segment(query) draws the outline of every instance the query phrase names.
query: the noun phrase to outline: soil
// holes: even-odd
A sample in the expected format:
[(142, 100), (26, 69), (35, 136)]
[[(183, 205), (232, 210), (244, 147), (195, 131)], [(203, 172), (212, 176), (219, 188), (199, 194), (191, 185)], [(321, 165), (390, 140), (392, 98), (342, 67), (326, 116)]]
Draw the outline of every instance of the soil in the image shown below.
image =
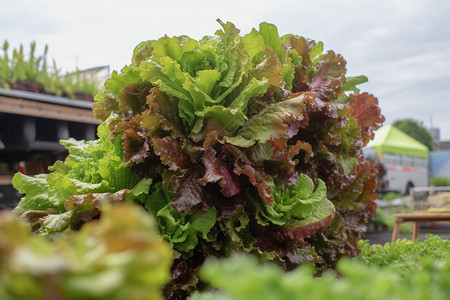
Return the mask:
[(94, 101), (94, 97), (91, 95), (84, 93), (78, 92), (74, 92), (74, 95), (76, 99), (81, 100), (90, 101)]
[(52, 94), (47, 92), (46, 92), (43, 86), (35, 82), (34, 82), (27, 80), (17, 80), (19, 81), (13, 83), (9, 82), (8, 83), (9, 87), (12, 89), (20, 90), (25, 91), (43, 94)]
[[(55, 94), (47, 91), (45, 89), (41, 84), (27, 80), (19, 80), (13, 83), (8, 82), (9, 88), (13, 89), (31, 92), (50, 95), (54, 95), (55, 97)], [(79, 92), (74, 92), (75, 99), (81, 100), (90, 101), (92, 102), (94, 100), (93, 96), (88, 94)], [(67, 93), (63, 93), (62, 97), (65, 97), (70, 98), (68, 94)]]

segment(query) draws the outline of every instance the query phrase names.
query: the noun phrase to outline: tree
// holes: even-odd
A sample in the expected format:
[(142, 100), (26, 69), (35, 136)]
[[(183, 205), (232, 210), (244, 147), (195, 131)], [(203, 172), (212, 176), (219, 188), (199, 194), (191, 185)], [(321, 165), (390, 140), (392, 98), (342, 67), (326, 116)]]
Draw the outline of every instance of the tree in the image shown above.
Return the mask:
[(422, 143), (430, 149), (428, 150), (433, 150), (433, 138), (426, 128), (419, 122), (412, 119), (404, 119), (393, 122), (393, 126), (394, 126), (415, 139)]

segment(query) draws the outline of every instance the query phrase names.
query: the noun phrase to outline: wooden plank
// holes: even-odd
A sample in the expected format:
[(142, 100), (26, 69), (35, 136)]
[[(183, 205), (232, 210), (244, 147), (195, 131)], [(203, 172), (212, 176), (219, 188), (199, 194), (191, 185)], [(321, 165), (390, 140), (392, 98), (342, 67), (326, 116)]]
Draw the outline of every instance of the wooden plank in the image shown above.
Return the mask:
[(101, 122), (94, 117), (91, 110), (77, 108), (31, 101), (21, 99), (4, 97), (5, 96), (0, 96), (0, 112), (23, 115), (45, 118), (78, 122), (92, 124), (100, 124)]
[(412, 237), (412, 241), (414, 241), (418, 238), (419, 230), (419, 222), (414, 222), (413, 227)]
[(405, 213), (395, 214), (395, 217), (403, 220), (403, 222), (410, 221), (417, 221), (424, 222), (429, 221), (450, 220), (450, 213), (440, 213), (420, 212), (417, 212), (413, 213)]
[(6, 175), (0, 175), (0, 185), (8, 185), (12, 184), (12, 177), (14, 176)]
[(413, 229), (412, 238), (413, 242), (418, 236), (419, 230), (419, 223), (429, 222), (436, 221), (450, 221), (450, 213), (442, 212), (444, 213), (422, 212), (414, 212), (412, 213), (403, 213), (395, 214), (395, 223), (392, 236), (392, 242), (398, 239), (400, 224), (404, 222), (413, 222)]
[(391, 238), (392, 243), (396, 241), (398, 237), (400, 230), (400, 224), (402, 221), (403, 220), (396, 219), (395, 224), (393, 229), (392, 240)]

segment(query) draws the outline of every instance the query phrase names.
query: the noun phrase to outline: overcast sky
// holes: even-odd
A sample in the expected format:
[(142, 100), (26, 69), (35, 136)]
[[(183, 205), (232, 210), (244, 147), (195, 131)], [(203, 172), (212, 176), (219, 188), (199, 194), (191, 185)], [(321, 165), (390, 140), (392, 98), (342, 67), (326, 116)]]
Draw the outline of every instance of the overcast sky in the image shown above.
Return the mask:
[(440, 128), (442, 140), (450, 140), (450, 1), (446, 0), (291, 0), (223, 0), (219, 1), (211, 0), (118, 1), (74, 0), (0, 0), (0, 42), (7, 40), (13, 48), (23, 44), (28, 51), (30, 42), (36, 41), (39, 55), (47, 44), (49, 48), (48, 58), (55, 60), (58, 67), (65, 71), (109, 65), (113, 71), (129, 63), (133, 49), (140, 41), (160, 38), (165, 34), (171, 36), (184, 34), (197, 39), (214, 33), (219, 28), (216, 19), (233, 22), (245, 34), (262, 22), (274, 23), (278, 28), (280, 35), (291, 33), (324, 42), (325, 47), (343, 55), (347, 62), (347, 75), (366, 75), (370, 81), (360, 86), (362, 90), (373, 94), (378, 97), (382, 111), (386, 118), (386, 125), (400, 119), (411, 118), (423, 123), (427, 127), (433, 126)]

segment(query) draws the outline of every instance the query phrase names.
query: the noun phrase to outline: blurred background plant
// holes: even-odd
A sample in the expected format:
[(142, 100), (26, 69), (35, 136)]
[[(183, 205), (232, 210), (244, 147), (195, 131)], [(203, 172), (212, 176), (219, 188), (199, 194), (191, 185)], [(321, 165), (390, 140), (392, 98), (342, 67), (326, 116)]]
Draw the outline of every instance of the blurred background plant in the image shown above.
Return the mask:
[(398, 199), (403, 199), (404, 197), (403, 195), (397, 192), (389, 192), (381, 196), (381, 200), (384, 201), (392, 201)]
[[(387, 192), (387, 193), (379, 195), (379, 200), (378, 207), (375, 214), (372, 219), (373, 226), (375, 230), (385, 230), (392, 231), (394, 227), (395, 223), (395, 218), (394, 214), (397, 213), (408, 212), (409, 210), (407, 207), (407, 197), (397, 192)], [(402, 223), (400, 226), (400, 231), (403, 233), (411, 233), (413, 228), (411, 223)]]
[(158, 230), (154, 219), (136, 204), (108, 205), (101, 219), (82, 226), (79, 231), (64, 234), (52, 239), (42, 235), (33, 235), (29, 230), (29, 224), (8, 211), (0, 212), (0, 299), (60, 299), (73, 300), (78, 299), (107, 300), (138, 299), (162, 299), (162, 288), (170, 278), (170, 268), (173, 259), (170, 245), (159, 237)]
[(446, 177), (434, 177), (430, 179), (430, 186), (450, 186), (450, 178)]
[[(372, 219), (373, 224), (375, 230), (385, 230), (392, 231), (394, 227), (395, 223), (395, 218), (394, 214), (397, 213), (406, 212), (409, 210), (395, 210), (391, 208), (378, 208), (375, 214)], [(411, 233), (413, 228), (412, 223), (409, 222), (400, 224), (400, 233)]]
[(36, 55), (36, 42), (30, 43), (30, 50), (28, 54), (25, 53), (23, 45), (20, 45), (18, 49), (12, 49), (12, 53), (8, 42), (4, 41), (2, 48), (3, 53), (0, 57), (0, 87), (6, 89), (15, 89), (33, 92), (86, 100), (93, 100), (93, 96), (99, 91), (100, 86), (98, 81), (91, 76), (88, 76), (78, 69), (73, 73), (61, 74), (61, 70), (57, 68), (55, 60), (50, 67), (47, 60), (48, 48), (46, 44), (42, 55)]

